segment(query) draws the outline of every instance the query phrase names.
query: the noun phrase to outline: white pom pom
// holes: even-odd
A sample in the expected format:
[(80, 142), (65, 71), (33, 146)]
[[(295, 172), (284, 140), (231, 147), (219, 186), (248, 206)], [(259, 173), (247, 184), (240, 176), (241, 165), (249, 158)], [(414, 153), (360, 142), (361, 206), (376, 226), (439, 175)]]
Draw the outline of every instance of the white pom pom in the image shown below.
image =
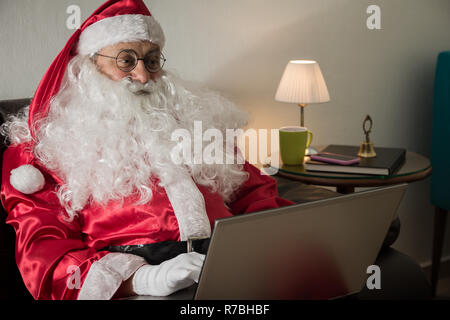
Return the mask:
[(42, 190), (45, 184), (45, 179), (42, 173), (38, 169), (31, 165), (23, 165), (15, 169), (10, 172), (10, 182), (13, 187), (17, 190), (24, 194), (31, 194), (36, 192)]

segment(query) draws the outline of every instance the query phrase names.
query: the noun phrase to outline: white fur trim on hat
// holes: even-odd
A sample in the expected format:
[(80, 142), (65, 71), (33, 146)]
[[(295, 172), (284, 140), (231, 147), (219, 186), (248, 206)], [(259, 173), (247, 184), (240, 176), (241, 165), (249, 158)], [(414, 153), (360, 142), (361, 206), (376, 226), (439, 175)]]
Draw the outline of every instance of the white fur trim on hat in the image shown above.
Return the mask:
[(31, 165), (24, 165), (12, 170), (10, 173), (10, 184), (17, 190), (24, 194), (31, 194), (36, 192), (42, 190), (45, 184), (45, 179), (42, 173), (38, 169)]
[(78, 47), (78, 54), (85, 55), (95, 53), (105, 47), (122, 42), (144, 41), (147, 40), (160, 46), (161, 50), (164, 46), (165, 42), (165, 37), (162, 29), (159, 23), (151, 16), (135, 14), (131, 15), (120, 15), (103, 19), (91, 25), (84, 30), (80, 36)]

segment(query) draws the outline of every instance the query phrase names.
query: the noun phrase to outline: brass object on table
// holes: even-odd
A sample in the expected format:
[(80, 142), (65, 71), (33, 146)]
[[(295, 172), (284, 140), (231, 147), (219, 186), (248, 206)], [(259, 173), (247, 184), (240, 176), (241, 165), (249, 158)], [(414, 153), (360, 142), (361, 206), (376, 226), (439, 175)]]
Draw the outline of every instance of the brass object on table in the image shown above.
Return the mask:
[[(360, 150), (358, 154), (359, 157), (366, 158), (371, 158), (376, 157), (376, 154), (373, 143), (370, 140), (370, 139), (369, 135), (372, 129), (373, 123), (372, 118), (368, 115), (367, 115), (363, 123), (363, 130), (365, 134), (366, 138), (366, 140), (361, 143)], [(366, 124), (369, 124), (370, 125), (368, 129), (366, 129)]]

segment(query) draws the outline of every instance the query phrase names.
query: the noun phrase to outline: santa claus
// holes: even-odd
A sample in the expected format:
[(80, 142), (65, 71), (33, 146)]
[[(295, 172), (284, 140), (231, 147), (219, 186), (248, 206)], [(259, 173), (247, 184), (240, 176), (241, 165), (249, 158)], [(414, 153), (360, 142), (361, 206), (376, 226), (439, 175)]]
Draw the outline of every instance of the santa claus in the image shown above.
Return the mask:
[[(188, 240), (209, 237), (215, 219), (293, 204), (277, 196), (276, 181), (246, 162), (242, 164), (174, 163), (170, 155), (177, 142), (171, 140), (171, 132), (181, 128), (193, 133), (194, 121), (201, 121), (203, 128), (236, 129), (246, 125), (246, 113), (218, 94), (188, 85), (163, 69), (165, 59), (162, 53), (165, 40), (162, 29), (141, 0), (110, 0), (94, 12), (73, 35), (45, 74), (28, 108), (8, 121), (2, 128), (11, 144), (4, 154), (1, 200), (8, 213), (7, 221), (16, 231), (16, 260), (25, 284), (35, 299), (107, 299), (132, 295), (167, 296), (198, 281), (205, 251), (181, 253)], [(224, 157), (235, 156), (236, 149), (224, 147)], [(158, 257), (139, 253), (144, 251), (156, 253)]]

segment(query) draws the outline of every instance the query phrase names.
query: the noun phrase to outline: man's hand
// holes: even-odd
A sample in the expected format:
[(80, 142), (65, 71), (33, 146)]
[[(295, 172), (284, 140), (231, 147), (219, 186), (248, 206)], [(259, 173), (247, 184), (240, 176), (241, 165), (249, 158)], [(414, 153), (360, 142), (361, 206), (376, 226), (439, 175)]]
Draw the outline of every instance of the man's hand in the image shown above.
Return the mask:
[(167, 296), (179, 290), (189, 287), (198, 281), (205, 257), (205, 255), (194, 252), (181, 254), (174, 258), (166, 261), (158, 265), (145, 265), (138, 269), (134, 275), (132, 281), (133, 291), (139, 295)]

